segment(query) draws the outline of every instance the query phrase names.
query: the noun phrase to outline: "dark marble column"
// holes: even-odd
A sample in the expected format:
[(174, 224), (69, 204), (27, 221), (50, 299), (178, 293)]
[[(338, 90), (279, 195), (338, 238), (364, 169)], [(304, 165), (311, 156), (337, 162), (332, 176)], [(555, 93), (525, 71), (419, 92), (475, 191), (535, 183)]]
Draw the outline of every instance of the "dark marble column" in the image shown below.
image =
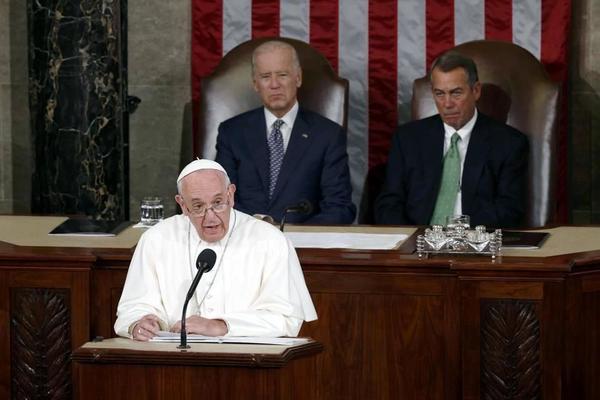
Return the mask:
[(57, 214), (83, 214), (98, 219), (122, 219), (128, 216), (127, 210), (125, 166), (127, 153), (125, 144), (123, 99), (126, 95), (124, 36), (122, 34), (123, 0), (28, 0), (30, 101), (32, 132), (34, 144), (34, 168), (32, 190), (32, 211), (36, 213)]

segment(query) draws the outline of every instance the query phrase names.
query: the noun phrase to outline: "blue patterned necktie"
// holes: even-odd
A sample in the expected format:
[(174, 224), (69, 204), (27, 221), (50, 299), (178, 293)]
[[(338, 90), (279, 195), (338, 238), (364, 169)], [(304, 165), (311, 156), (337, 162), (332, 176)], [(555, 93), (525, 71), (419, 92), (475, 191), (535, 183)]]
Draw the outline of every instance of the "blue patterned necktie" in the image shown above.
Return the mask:
[(447, 216), (454, 214), (454, 210), (459, 188), (461, 161), (457, 143), (461, 138), (458, 133), (454, 133), (451, 138), (451, 144), (444, 158), (442, 176), (440, 187), (433, 215), (431, 219), (431, 225), (445, 225)]
[(269, 199), (271, 199), (274, 192), (284, 156), (283, 137), (280, 129), (284, 122), (283, 120), (277, 119), (273, 124), (272, 130), (268, 137), (269, 157), (269, 168), (270, 172), (269, 179)]

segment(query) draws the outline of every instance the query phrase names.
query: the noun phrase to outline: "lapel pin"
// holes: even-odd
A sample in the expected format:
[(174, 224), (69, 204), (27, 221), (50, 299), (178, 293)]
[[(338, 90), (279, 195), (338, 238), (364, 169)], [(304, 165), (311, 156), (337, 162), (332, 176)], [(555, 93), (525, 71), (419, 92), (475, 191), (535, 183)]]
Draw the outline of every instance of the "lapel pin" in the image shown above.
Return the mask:
[(307, 137), (308, 139), (308, 134), (306, 133), (304, 133), (303, 132), (302, 137), (306, 139)]

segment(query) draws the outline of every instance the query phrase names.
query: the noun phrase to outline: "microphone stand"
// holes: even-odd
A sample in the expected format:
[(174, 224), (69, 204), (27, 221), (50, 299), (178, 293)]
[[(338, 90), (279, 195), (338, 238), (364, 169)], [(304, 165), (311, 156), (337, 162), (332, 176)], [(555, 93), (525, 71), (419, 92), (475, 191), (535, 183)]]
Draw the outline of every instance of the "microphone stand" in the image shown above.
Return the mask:
[(193, 295), (202, 275), (204, 272), (203, 268), (199, 268), (195, 276), (191, 286), (186, 297), (183, 308), (181, 321), (180, 344), (177, 348), (180, 349), (189, 349), (190, 347), (187, 343), (186, 320), (186, 315), (187, 307), (191, 298)]
[(286, 209), (280, 223), (280, 227), (279, 228), (282, 233), (284, 230), (285, 220), (288, 213), (287, 209)]
[(302, 214), (309, 214), (312, 210), (312, 205), (306, 199), (295, 205), (289, 206), (284, 209), (283, 215), (280, 224), (279, 228), (282, 233), (284, 230), (285, 220), (288, 213), (296, 212)]

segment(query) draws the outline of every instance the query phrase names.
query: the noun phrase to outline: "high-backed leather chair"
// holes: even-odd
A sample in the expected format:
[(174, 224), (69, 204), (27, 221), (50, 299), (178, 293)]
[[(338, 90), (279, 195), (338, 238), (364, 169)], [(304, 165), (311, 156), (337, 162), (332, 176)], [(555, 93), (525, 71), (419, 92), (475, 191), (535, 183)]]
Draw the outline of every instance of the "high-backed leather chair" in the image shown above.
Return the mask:
[(346, 128), (347, 124), (348, 94), (349, 85), (347, 79), (339, 78), (323, 55), (306, 43), (298, 40), (286, 38), (261, 38), (244, 42), (227, 53), (212, 74), (202, 79), (200, 91), (200, 111), (194, 147), (195, 154), (213, 160), (216, 154), (215, 146), (218, 126), (221, 122), (238, 114), (260, 106), (262, 102), (252, 86), (251, 59), (253, 50), (263, 42), (274, 39), (284, 41), (295, 47), (302, 69), (302, 84), (298, 91), (298, 99), (301, 106), (324, 116)]
[[(557, 158), (557, 135), (559, 119), (559, 84), (551, 81), (543, 66), (533, 55), (523, 48), (510, 42), (490, 41), (481, 40), (464, 43), (454, 48), (455, 51), (470, 57), (475, 61), (482, 86), (482, 93), (477, 105), (479, 110), (518, 129), (528, 137), (530, 146), (528, 203), (525, 224), (531, 227), (543, 226), (552, 222), (555, 216), (556, 200), (555, 174)], [(415, 80), (413, 87), (412, 112), (413, 119), (420, 119), (437, 113), (430, 87), (429, 77)]]
[[(453, 49), (472, 58), (476, 63), (483, 92), (477, 104), (479, 110), (520, 130), (528, 137), (530, 146), (528, 203), (525, 224), (530, 227), (544, 226), (552, 222), (555, 215), (556, 202), (555, 175), (557, 155), (556, 145), (557, 141), (559, 94), (559, 84), (550, 80), (542, 65), (531, 53), (519, 46), (509, 42), (489, 41), (482, 40), (464, 43)], [(428, 76), (413, 81), (412, 118), (419, 119), (437, 114)], [(373, 170), (367, 181), (367, 187), (372, 192), (379, 191), (384, 179)], [(365, 215), (369, 215), (371, 204), (360, 207)], [(371, 193), (369, 198), (373, 199), (375, 195)]]

